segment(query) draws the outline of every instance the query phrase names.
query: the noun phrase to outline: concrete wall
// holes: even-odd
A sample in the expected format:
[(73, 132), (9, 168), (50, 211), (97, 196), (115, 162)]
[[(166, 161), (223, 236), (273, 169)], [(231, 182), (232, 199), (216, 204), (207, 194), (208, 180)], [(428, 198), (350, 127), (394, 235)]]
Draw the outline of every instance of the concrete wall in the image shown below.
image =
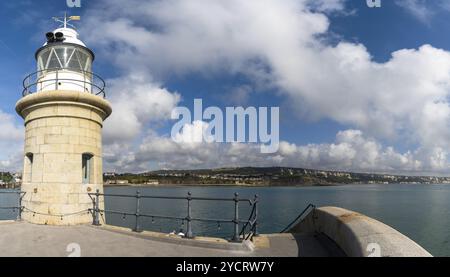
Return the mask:
[[(98, 189), (103, 193), (102, 150), (102, 130), (103, 122), (111, 113), (111, 108), (108, 102), (102, 98), (88, 93), (58, 90), (58, 91), (41, 92), (26, 96), (17, 103), (16, 110), (25, 119), (25, 133), (24, 165), (22, 191), (26, 192), (22, 203), (25, 208), (22, 219), (33, 223), (55, 225), (68, 225), (92, 222), (92, 217), (86, 210), (92, 207), (92, 201), (87, 193), (94, 192)], [(82, 156), (86, 153), (92, 154), (90, 181), (87, 185), (83, 183), (82, 172)], [(34, 161), (29, 160), (32, 153)]]
[(308, 215), (305, 219), (290, 230), (293, 233), (305, 233), (318, 232), (324, 234), (336, 243), (348, 256), (355, 257), (367, 257), (371, 256), (378, 257), (429, 257), (432, 255), (416, 243), (396, 230), (376, 220), (355, 212), (335, 207), (323, 207), (316, 209)]

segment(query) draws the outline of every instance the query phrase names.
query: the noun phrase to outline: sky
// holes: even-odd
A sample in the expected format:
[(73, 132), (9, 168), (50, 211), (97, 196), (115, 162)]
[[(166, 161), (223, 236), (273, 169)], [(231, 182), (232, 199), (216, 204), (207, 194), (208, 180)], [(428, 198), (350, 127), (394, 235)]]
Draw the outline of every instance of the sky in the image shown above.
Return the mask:
[[(450, 35), (450, 0), (381, 0), (381, 8), (369, 8), (364, 0), (130, 0), (81, 0), (82, 8), (68, 8), (65, 0), (17, 0), (0, 2), (0, 17), (3, 22), (0, 34), (0, 171), (22, 170), (24, 122), (14, 111), (15, 103), (21, 96), (23, 77), (35, 71), (34, 53), (45, 41), (45, 33), (59, 27), (50, 17), (63, 15), (65, 11), (72, 15), (81, 15), (82, 19), (77, 25), (80, 37), (96, 54), (94, 71), (107, 81), (107, 98), (113, 106), (113, 114), (104, 124), (104, 171), (141, 172), (158, 169), (185, 169), (248, 166), (281, 166), (362, 172), (420, 175), (450, 175)], [(262, 154), (259, 145), (248, 143), (174, 142), (170, 136), (172, 126), (171, 111), (178, 106), (192, 107), (195, 98), (202, 98), (204, 106), (280, 107), (280, 147), (276, 153)], [(184, 135), (199, 132), (209, 124), (205, 120), (184, 127)]]

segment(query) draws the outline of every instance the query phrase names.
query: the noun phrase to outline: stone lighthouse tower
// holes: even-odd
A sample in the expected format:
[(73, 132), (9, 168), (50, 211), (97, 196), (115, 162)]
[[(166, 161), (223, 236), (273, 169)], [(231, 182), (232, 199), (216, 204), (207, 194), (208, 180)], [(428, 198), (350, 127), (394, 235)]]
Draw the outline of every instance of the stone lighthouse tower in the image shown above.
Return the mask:
[(78, 37), (78, 33), (69, 22), (80, 18), (75, 16), (54, 19), (63, 25), (54, 31), (46, 34), (47, 42), (36, 51), (37, 71), (26, 78), (24, 82), (23, 98), (16, 103), (16, 110), (25, 122), (25, 146), (22, 190), (25, 194), (22, 201), (23, 209), (22, 218), (29, 222), (38, 224), (63, 225), (81, 224), (92, 222), (92, 216), (88, 211), (92, 206), (92, 201), (88, 194), (97, 190), (103, 191), (102, 154), (102, 130), (103, 122), (112, 112), (109, 102), (105, 100), (105, 82), (91, 71), (95, 55)]

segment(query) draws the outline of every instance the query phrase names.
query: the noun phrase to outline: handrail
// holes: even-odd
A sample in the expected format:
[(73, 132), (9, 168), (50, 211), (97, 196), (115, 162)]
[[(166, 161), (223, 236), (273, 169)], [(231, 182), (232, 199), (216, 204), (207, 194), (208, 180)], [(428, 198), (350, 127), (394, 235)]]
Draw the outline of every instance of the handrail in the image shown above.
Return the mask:
[[(163, 196), (141, 195), (139, 191), (134, 195), (120, 194), (110, 194), (100, 193), (98, 189), (95, 193), (87, 193), (92, 200), (93, 208), (69, 214), (45, 214), (34, 211), (27, 208), (22, 205), (22, 200), (26, 193), (21, 191), (0, 191), (0, 194), (19, 194), (18, 206), (8, 207), (0, 207), (0, 209), (7, 209), (20, 210), (16, 220), (21, 220), (23, 211), (26, 211), (34, 214), (61, 217), (88, 212), (93, 215), (93, 225), (100, 225), (100, 215), (107, 214), (116, 214), (126, 216), (135, 216), (135, 226), (133, 231), (138, 232), (142, 232), (139, 219), (142, 217), (145, 218), (159, 219), (180, 220), (187, 223), (187, 231), (184, 238), (194, 238), (191, 222), (209, 222), (222, 223), (233, 224), (234, 228), (232, 242), (240, 242), (243, 240), (249, 240), (258, 235), (258, 207), (259, 199), (257, 194), (254, 199), (240, 198), (238, 193), (235, 193), (233, 198), (219, 198), (195, 197), (189, 192), (186, 197), (170, 196)], [(154, 214), (140, 213), (140, 199), (154, 199), (177, 200), (183, 200), (187, 201), (187, 212), (186, 216), (171, 216)], [(211, 201), (234, 202), (234, 218), (230, 219), (218, 218), (202, 218), (193, 216), (191, 206), (191, 201)], [(104, 209), (100, 209), (100, 197), (113, 197), (136, 198), (136, 208), (135, 212), (126, 212)], [(249, 203), (252, 208), (248, 220), (243, 220), (239, 218), (239, 203), (245, 203)], [(240, 225), (243, 226), (240, 232)]]
[[(104, 99), (106, 96), (105, 90), (106, 84), (104, 80), (98, 75), (92, 72), (80, 70), (73, 69), (55, 68), (50, 69), (39, 70), (28, 75), (24, 78), (23, 83), (24, 88), (22, 94), (24, 96), (38, 92), (37, 91), (36, 85), (43, 84), (54, 85), (57, 91), (60, 81), (71, 82), (71, 84), (79, 86), (83, 88), (92, 94), (97, 95), (102, 95)], [(59, 75), (61, 72), (66, 73), (74, 72), (83, 75), (83, 79), (60, 78)], [(42, 72), (51, 73), (55, 73), (57, 77), (50, 79), (43, 79)], [(36, 91), (31, 91), (33, 87)], [(86, 78), (87, 75), (90, 78)], [(90, 85), (90, 91), (88, 88)]]
[[(178, 200), (186, 200), (189, 198), (188, 197), (166, 196), (141, 195), (138, 197), (145, 199), (157, 199)], [(235, 201), (235, 198), (219, 198), (199, 197), (190, 197), (191, 200), (206, 201), (227, 201), (231, 202)], [(122, 194), (109, 194), (99, 193), (98, 195), (101, 196), (113, 197), (132, 198), (136, 198), (136, 195)], [(253, 205), (254, 201), (255, 200), (249, 199), (245, 199), (239, 198), (238, 201), (241, 202), (247, 202)], [(88, 193), (92, 195), (97, 195), (96, 193)]]
[(317, 207), (313, 204), (309, 204), (294, 220), (283, 229), (280, 233), (285, 233), (289, 230), (290, 230), (293, 225), (297, 223), (300, 219), (302, 220), (312, 211)]
[[(100, 225), (100, 217), (104, 214), (114, 214), (126, 216), (131, 216), (135, 217), (135, 225), (133, 231), (137, 232), (141, 232), (140, 219), (141, 217), (148, 218), (152, 218), (152, 222), (156, 219), (180, 220), (187, 223), (187, 229), (184, 238), (194, 238), (191, 222), (195, 221), (200, 222), (215, 222), (219, 224), (222, 223), (228, 223), (234, 225), (233, 237), (231, 239), (232, 242), (239, 242), (253, 238), (253, 236), (257, 235), (257, 210), (258, 196), (256, 195), (254, 199), (239, 198), (239, 194), (235, 193), (234, 198), (219, 198), (197, 197), (193, 197), (189, 191), (186, 197), (174, 196), (165, 196), (141, 195), (138, 190), (135, 195), (125, 194), (109, 194), (101, 193), (97, 189), (96, 193), (88, 193), (88, 194), (92, 200), (93, 208), (91, 209), (93, 217), (93, 225)], [(169, 216), (165, 215), (141, 213), (140, 210), (140, 199), (152, 199), (175, 200), (183, 200), (187, 201), (187, 213), (185, 217), (181, 216)], [(201, 218), (193, 217), (191, 207), (191, 201), (211, 201), (234, 202), (234, 207), (235, 215), (233, 219), (213, 218)], [(134, 198), (136, 199), (136, 207), (135, 212), (126, 212), (104, 209), (99, 209), (100, 197), (111, 197)], [(239, 203), (246, 202), (253, 206), (249, 219), (246, 221), (239, 219)], [(248, 226), (250, 226), (250, 231), (247, 235), (245, 231)], [(242, 223), (243, 227), (241, 231), (239, 231), (239, 227)]]

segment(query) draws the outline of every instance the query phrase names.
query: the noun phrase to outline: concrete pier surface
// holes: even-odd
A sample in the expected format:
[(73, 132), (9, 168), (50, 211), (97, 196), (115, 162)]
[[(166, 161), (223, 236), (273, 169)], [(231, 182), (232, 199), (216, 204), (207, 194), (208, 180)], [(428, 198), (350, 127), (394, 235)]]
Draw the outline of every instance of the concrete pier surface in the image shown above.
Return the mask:
[(322, 207), (313, 209), (293, 227), (289, 229), (288, 233), (261, 235), (254, 237), (252, 241), (245, 241), (241, 243), (233, 243), (221, 238), (198, 237), (191, 239), (187, 239), (174, 235), (146, 231), (138, 233), (126, 228), (107, 225), (95, 226), (88, 224), (83, 225), (65, 226), (38, 225), (20, 221), (0, 221), (0, 256), (24, 257), (62, 257), (72, 255), (86, 257), (334, 257), (338, 256), (363, 257), (430, 257), (432, 255), (411, 239), (392, 228), (374, 219), (355, 212), (336, 207)]
[(74, 246), (79, 245), (80, 255), (84, 257), (226, 257), (271, 257), (326, 256), (344, 255), (334, 244), (319, 236), (304, 234), (284, 234), (262, 235), (254, 239), (254, 243), (247, 244), (231, 243), (223, 239), (205, 238), (197, 238), (193, 240), (185, 239), (166, 234), (149, 232), (135, 233), (128, 229), (109, 226), (96, 227), (91, 225), (65, 226), (59, 226), (37, 225), (24, 222), (0, 221), (0, 256), (5, 257), (66, 257), (74, 253)]

